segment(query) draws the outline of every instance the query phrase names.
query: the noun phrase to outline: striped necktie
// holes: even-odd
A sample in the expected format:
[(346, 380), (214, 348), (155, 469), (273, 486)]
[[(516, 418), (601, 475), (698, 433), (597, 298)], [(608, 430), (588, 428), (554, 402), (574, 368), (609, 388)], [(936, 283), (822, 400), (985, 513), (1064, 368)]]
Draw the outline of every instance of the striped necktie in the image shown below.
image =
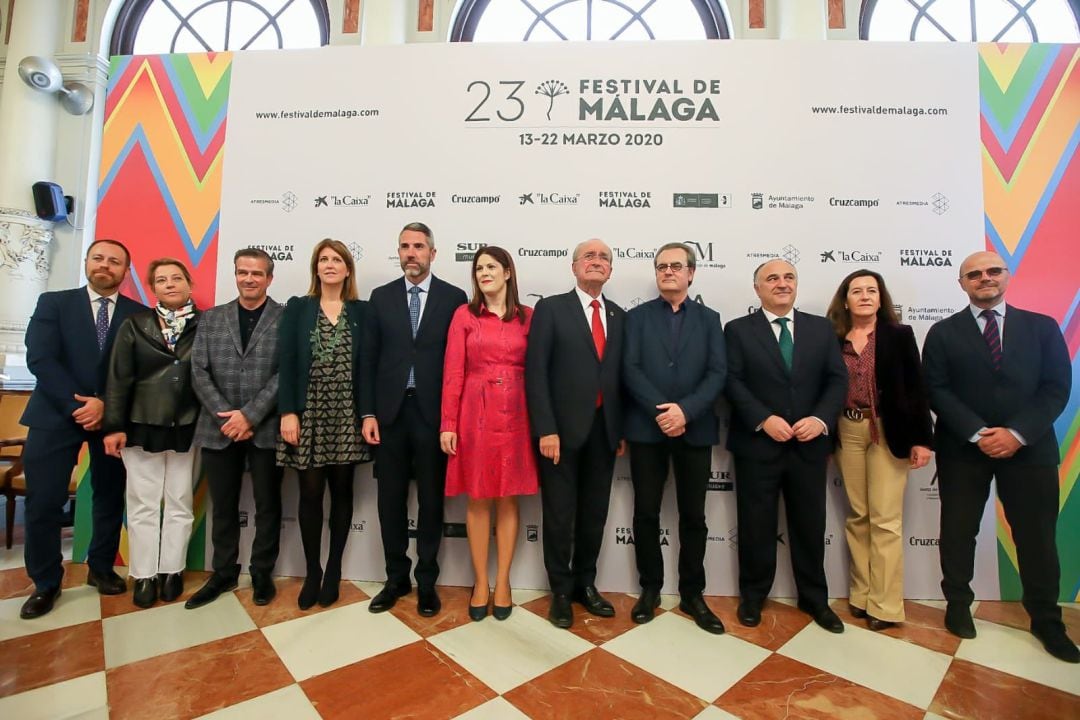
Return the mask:
[(990, 353), (993, 367), (995, 371), (999, 371), (1001, 367), (1002, 355), (1002, 347), (996, 312), (991, 309), (985, 309), (979, 314), (985, 321), (983, 332), (983, 336), (988, 346)]

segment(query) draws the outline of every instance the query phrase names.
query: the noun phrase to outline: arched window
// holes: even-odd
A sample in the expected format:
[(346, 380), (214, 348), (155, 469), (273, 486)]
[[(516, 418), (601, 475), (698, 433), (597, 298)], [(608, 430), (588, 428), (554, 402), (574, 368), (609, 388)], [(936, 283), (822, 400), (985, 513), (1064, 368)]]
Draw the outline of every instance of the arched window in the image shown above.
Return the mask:
[(726, 39), (730, 37), (727, 16), (720, 0), (460, 0), (451, 28), (450, 41), (509, 42), (527, 41), (608, 40), (635, 41), (661, 39), (665, 40)]
[(1055, 42), (1074, 43), (1080, 41), (1078, 22), (1080, 15), (1080, 0), (863, 0), (860, 22), (860, 38), (869, 40), (916, 41)]
[(325, 0), (127, 0), (119, 12), (109, 50), (113, 55), (150, 54), (318, 47), (329, 42), (329, 14)]

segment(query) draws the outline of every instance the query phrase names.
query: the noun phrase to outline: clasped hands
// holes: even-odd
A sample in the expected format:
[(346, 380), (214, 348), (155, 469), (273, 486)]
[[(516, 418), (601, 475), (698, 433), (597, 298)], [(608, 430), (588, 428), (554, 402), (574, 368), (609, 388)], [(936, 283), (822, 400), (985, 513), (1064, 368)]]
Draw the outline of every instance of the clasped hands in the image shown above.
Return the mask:
[(778, 415), (770, 415), (764, 422), (761, 429), (775, 441), (780, 442), (786, 442), (794, 438), (802, 443), (815, 439), (824, 432), (825, 428), (821, 421), (814, 417), (805, 417), (797, 421), (792, 425)]
[(978, 434), (980, 436), (977, 444), (981, 451), (988, 456), (995, 459), (1005, 459), (1013, 456), (1022, 446), (1019, 440), (1005, 427), (994, 427), (980, 430)]

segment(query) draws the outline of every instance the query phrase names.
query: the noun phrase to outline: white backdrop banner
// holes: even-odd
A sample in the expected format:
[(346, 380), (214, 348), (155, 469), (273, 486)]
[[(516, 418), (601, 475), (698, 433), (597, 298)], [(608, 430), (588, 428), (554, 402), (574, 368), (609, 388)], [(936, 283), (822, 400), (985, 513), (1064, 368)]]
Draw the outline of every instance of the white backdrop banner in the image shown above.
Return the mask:
[[(221, 208), (217, 300), (233, 298), (232, 252), (252, 244), (270, 251), (279, 263), (272, 293), (280, 300), (307, 290), (310, 249), (325, 236), (345, 241), (356, 257), (361, 295), (401, 274), (395, 251), (398, 230), (409, 221), (424, 221), (436, 232), (435, 274), (468, 290), (471, 255), (486, 243), (511, 250), (526, 303), (572, 287), (570, 256), (577, 242), (599, 236), (614, 248), (614, 272), (605, 294), (628, 310), (656, 295), (651, 255), (665, 241), (688, 241), (700, 254), (692, 295), (728, 319), (755, 309), (752, 270), (775, 255), (794, 262), (800, 275), (799, 309), (821, 314), (843, 276), (863, 266), (884, 273), (903, 320), (922, 338), (930, 325), (965, 304), (955, 281), (960, 259), (983, 244), (976, 46), (959, 44), (704, 42), (630, 44), (440, 45), (237, 54), (233, 60)], [(910, 477), (905, 504), (906, 595), (920, 598), (939, 597), (937, 485), (932, 465)], [(735, 479), (729, 454), (716, 448), (708, 497), (707, 593), (737, 595)], [(597, 583), (604, 590), (637, 591), (628, 463), (619, 460)], [(359, 470), (353, 531), (345, 558), (348, 578), (375, 580), (384, 578), (373, 477), (367, 465)], [(830, 468), (826, 563), (832, 596), (846, 594), (845, 498), (839, 475)], [(522, 533), (512, 579), (517, 587), (544, 588), (539, 498), (522, 501)], [(441, 583), (473, 583), (463, 528), (464, 501), (448, 501)], [(988, 505), (979, 546), (976, 593), (995, 598), (998, 591), (992, 503)], [(288, 475), (280, 573), (303, 574), (302, 554), (295, 520), (296, 484)], [(676, 588), (677, 516), (670, 487), (662, 517), (667, 592)], [(781, 523), (776, 595), (793, 596), (786, 535)]]

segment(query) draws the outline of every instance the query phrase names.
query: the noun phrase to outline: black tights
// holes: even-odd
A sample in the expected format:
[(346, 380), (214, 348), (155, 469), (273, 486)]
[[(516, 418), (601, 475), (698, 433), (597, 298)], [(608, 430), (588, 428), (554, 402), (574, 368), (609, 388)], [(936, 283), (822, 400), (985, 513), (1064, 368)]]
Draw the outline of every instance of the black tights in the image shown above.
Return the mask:
[(329, 550), (325, 576), (334, 579), (340, 579), (342, 558), (350, 527), (353, 511), (353, 493), (354, 465), (334, 465), (307, 469), (299, 471), (300, 492), (298, 517), (308, 576), (322, 574), (320, 559), (323, 519), (323, 500), (326, 486), (329, 486), (331, 500), (329, 524)]

